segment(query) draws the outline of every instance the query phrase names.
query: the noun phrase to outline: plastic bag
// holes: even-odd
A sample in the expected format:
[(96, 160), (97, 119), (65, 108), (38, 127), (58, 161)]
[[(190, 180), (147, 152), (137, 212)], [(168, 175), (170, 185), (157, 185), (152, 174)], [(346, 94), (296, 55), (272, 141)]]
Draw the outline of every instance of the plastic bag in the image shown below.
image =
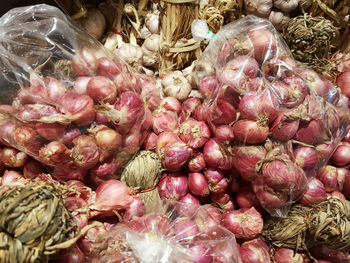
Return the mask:
[(183, 263), (190, 262), (210, 262), (237, 263), (241, 262), (240, 256), (234, 235), (212, 217), (210, 211), (210, 205), (198, 206), (182, 204), (178, 202), (167, 200), (162, 203), (152, 211), (141, 217), (135, 217), (129, 221), (116, 224), (109, 228), (107, 232), (98, 237), (93, 246), (94, 250), (90, 256), (91, 262), (99, 262), (103, 263), (114, 262), (135, 262), (146, 263), (157, 262), (172, 263), (179, 262)]
[[(94, 177), (92, 181), (105, 180), (118, 173), (119, 169), (138, 149), (148, 132), (150, 125), (150, 111), (147, 106), (152, 97), (150, 91), (157, 89), (155, 80), (144, 75), (136, 74), (123, 62), (117, 58), (97, 41), (72, 23), (59, 9), (46, 5), (38, 5), (12, 9), (0, 19), (0, 65), (3, 70), (1, 94), (11, 92), (7, 100), (1, 100), (12, 105), (0, 105), (0, 127), (2, 143), (19, 149), (49, 166), (59, 167), (59, 174), (53, 173), (60, 179), (81, 179), (88, 169), (100, 179)], [(71, 175), (73, 169), (77, 170), (77, 178), (67, 175), (69, 170)], [(142, 92), (142, 87), (147, 87), (147, 93)]]
[(242, 178), (251, 182), (256, 195), (263, 207), (274, 216), (286, 216), (291, 204), (301, 196), (308, 177), (316, 176), (319, 168), (326, 163), (340, 140), (346, 133), (350, 121), (347, 97), (340, 94), (339, 90), (328, 81), (323, 79), (315, 72), (299, 65), (294, 60), (288, 48), (271, 23), (266, 20), (252, 16), (248, 16), (223, 27), (210, 42), (203, 54), (203, 59), (212, 63), (216, 70), (215, 75), (209, 75), (201, 81), (199, 89), (207, 99), (197, 110), (196, 115), (206, 120), (214, 134), (218, 137), (220, 133), (218, 128), (222, 126), (231, 126), (235, 137), (234, 142), (230, 144), (216, 142), (216, 147), (220, 147), (221, 161), (210, 165), (236, 173), (238, 171)]

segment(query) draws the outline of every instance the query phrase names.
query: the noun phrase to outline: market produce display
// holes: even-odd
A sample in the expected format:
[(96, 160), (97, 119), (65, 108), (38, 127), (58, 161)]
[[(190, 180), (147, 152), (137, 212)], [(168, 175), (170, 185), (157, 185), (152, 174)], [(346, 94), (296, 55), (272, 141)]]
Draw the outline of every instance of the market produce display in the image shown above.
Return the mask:
[[(311, 1), (210, 1), (197, 3), (110, 1), (86, 6), (79, 1), (69, 4), (64, 1), (56, 1), (65, 13), (55, 7), (44, 4), (13, 9), (0, 18), (0, 63), (2, 70), (0, 100), (0, 262), (93, 262), (120, 262), (273, 263), (350, 262), (350, 215), (350, 98), (349, 91), (350, 55), (346, 53), (347, 25), (344, 3)], [(184, 20), (171, 22), (177, 12), (183, 12)]]

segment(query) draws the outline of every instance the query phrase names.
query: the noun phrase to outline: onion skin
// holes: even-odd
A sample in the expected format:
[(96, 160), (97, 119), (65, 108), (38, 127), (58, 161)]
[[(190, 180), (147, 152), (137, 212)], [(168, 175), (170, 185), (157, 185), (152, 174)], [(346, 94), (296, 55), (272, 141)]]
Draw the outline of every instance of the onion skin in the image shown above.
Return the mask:
[(237, 199), (237, 204), (242, 208), (249, 208), (254, 207), (260, 211), (261, 206), (260, 205), (259, 201), (256, 196), (253, 190), (249, 187), (245, 185), (245, 186), (242, 187), (238, 189), (237, 194), (236, 201)]
[(209, 165), (218, 168), (222, 170), (229, 170), (232, 166), (232, 157), (228, 151), (229, 150), (225, 150), (224, 146), (217, 142), (217, 140), (213, 138), (210, 138), (206, 143), (203, 150), (204, 158), (205, 162)]
[(146, 213), (146, 208), (143, 201), (139, 198), (138, 197), (134, 197), (134, 199), (129, 208), (127, 208), (125, 213), (124, 216), (124, 221), (129, 221), (135, 218), (136, 217), (141, 217), (145, 215)]
[(274, 254), (274, 262), (277, 263), (306, 263), (310, 262), (306, 254), (302, 254), (298, 253), (291, 249), (285, 248), (277, 248)]
[(329, 165), (325, 165), (327, 166), (322, 167), (318, 173), (317, 175), (317, 179), (319, 179), (324, 185), (326, 192), (332, 192), (338, 190), (338, 172), (336, 167)]
[(327, 197), (330, 198), (337, 198), (342, 200), (346, 200), (346, 199), (345, 195), (338, 191), (334, 191), (330, 193), (327, 193)]
[(189, 217), (193, 217), (195, 213), (197, 208), (199, 207), (201, 203), (200, 203), (199, 199), (190, 193), (187, 193), (186, 195), (179, 200), (179, 204), (178, 208), (179, 212)]
[(212, 253), (210, 248), (211, 247), (200, 244), (198, 245), (194, 245), (190, 247), (189, 251), (193, 263), (209, 263), (213, 262), (213, 256), (210, 254)]
[(205, 169), (207, 165), (204, 158), (204, 154), (201, 152), (196, 152), (193, 156), (188, 163), (188, 167), (189, 171), (194, 172), (200, 172)]
[(153, 132), (150, 132), (147, 136), (143, 144), (143, 148), (146, 150), (155, 150), (157, 143), (158, 135)]
[(50, 141), (51, 140), (59, 140), (63, 135), (65, 131), (65, 126), (62, 125), (57, 123), (36, 123), (35, 126), (35, 128), (38, 134), (45, 139)]
[(228, 181), (225, 177), (222, 171), (218, 169), (212, 167), (208, 167), (204, 172), (204, 174), (208, 181), (209, 187), (211, 193), (225, 193), (228, 187)]
[(222, 216), (219, 210), (215, 207), (211, 205), (204, 205), (200, 207), (199, 207), (194, 217), (194, 220), (198, 227), (200, 232), (206, 235), (210, 238), (215, 239), (221, 236), (225, 235), (223, 228), (220, 224), (220, 223)]
[(117, 91), (113, 81), (106, 77), (100, 76), (95, 76), (91, 78), (87, 84), (86, 90), (86, 94), (90, 96), (95, 102), (101, 102), (110, 103), (110, 104), (114, 103), (116, 99)]
[(337, 80), (337, 83), (341, 90), (343, 94), (349, 98), (350, 98), (350, 71), (346, 71), (339, 76)]
[(40, 174), (45, 172), (45, 171), (42, 165), (37, 161), (33, 159), (31, 160), (29, 160), (24, 166), (23, 170), (23, 174), (24, 178), (28, 179), (32, 179), (37, 177)]
[(180, 116), (180, 122), (182, 122), (186, 120), (191, 116), (193, 117), (194, 112), (195, 110), (201, 103), (200, 99), (195, 97), (190, 97), (183, 102), (182, 105)]
[(217, 79), (216, 75), (210, 75), (206, 77), (201, 81), (199, 89), (201, 94), (203, 95), (203, 97), (208, 99), (211, 98), (212, 95), (216, 88), (219, 83), (218, 79)]
[(101, 126), (97, 126), (89, 130), (89, 131), (93, 136), (95, 139), (96, 145), (98, 146), (100, 153), (99, 161), (102, 161), (116, 153), (121, 146), (122, 144), (122, 136), (115, 130), (102, 125)]
[(22, 174), (20, 172), (12, 170), (6, 170), (2, 176), (1, 181), (0, 181), (2, 186), (7, 185), (13, 184), (24, 185), (26, 184), (28, 180), (24, 178)]
[(160, 101), (160, 106), (164, 109), (169, 111), (176, 112), (178, 114), (180, 114), (181, 110), (181, 103), (176, 98), (172, 97), (166, 97)]
[(299, 126), (299, 121), (297, 120), (292, 120), (288, 119), (285, 115), (288, 111), (287, 112), (281, 111), (277, 116), (271, 128), (271, 133), (272, 137), (280, 141), (287, 141), (293, 138), (298, 130)]
[(200, 196), (207, 196), (210, 192), (209, 188), (208, 183), (204, 175), (200, 173), (189, 173), (188, 178), (188, 187), (191, 192), (195, 195)]
[(316, 143), (318, 139), (320, 134), (322, 134), (323, 130), (323, 125), (321, 121), (319, 120), (313, 120), (309, 122), (301, 122), (298, 130), (294, 137), (295, 140), (308, 144), (314, 144)]
[(343, 143), (340, 143), (335, 151), (332, 156), (331, 159), (333, 163), (334, 164), (338, 166), (345, 166), (349, 164), (350, 164), (350, 143), (345, 142), (341, 142)]
[(164, 147), (164, 151), (160, 158), (162, 162), (163, 167), (165, 167), (168, 171), (172, 172), (176, 172), (180, 170), (181, 170), (184, 165), (189, 159), (190, 158), (192, 153), (192, 149), (188, 147), (185, 143), (184, 143), (180, 141), (177, 142), (169, 143)]
[(87, 76), (94, 75), (98, 68), (98, 61), (91, 50), (86, 49), (88, 48), (83, 48), (83, 49), (77, 52), (73, 58), (72, 62), (73, 70), (80, 76)]
[(268, 136), (269, 132), (269, 127), (264, 125), (259, 125), (256, 121), (246, 120), (238, 120), (240, 121), (236, 122), (233, 126), (235, 138), (239, 141), (243, 143), (252, 144), (259, 144), (265, 141)]
[(269, 248), (268, 247), (266, 243), (259, 238), (257, 238), (252, 240), (244, 242), (239, 248), (240, 256), (241, 254), (242, 263), (265, 263), (270, 262)]
[(260, 146), (236, 146), (232, 147), (232, 152), (233, 156), (232, 159), (233, 165), (238, 171), (242, 177), (242, 178), (252, 182), (256, 179), (256, 165), (260, 160), (264, 159), (267, 153), (266, 149), (264, 147)]
[(196, 238), (196, 237), (199, 233), (199, 230), (195, 222), (189, 219), (178, 219), (173, 226), (173, 227), (175, 234), (175, 239), (177, 242), (184, 243), (192, 242), (192, 240)]
[(288, 194), (286, 194), (279, 192), (275, 191), (271, 188), (268, 187), (264, 185), (253, 185), (253, 189), (260, 203), (264, 208), (269, 209), (277, 208), (283, 206), (288, 200)]
[(233, 123), (236, 119), (237, 112), (233, 105), (226, 101), (222, 99), (218, 99), (216, 104), (212, 104), (214, 105), (210, 108), (210, 119), (211, 119), (213, 123), (220, 125), (227, 125)]
[(23, 147), (28, 151), (33, 153), (37, 153), (44, 143), (42, 139), (40, 137), (36, 130), (30, 127), (23, 126), (19, 126), (21, 127), (16, 128), (13, 133), (13, 137), (14, 141), (19, 145), (17, 146)]
[[(349, 254), (335, 250), (327, 248), (326, 246), (316, 246), (318, 247), (311, 248), (310, 251), (311, 255), (316, 258), (319, 259), (325, 260), (325, 262), (338, 263), (344, 263), (349, 262), (350, 257)], [(317, 261), (320, 262), (320, 261), (321, 260)]]
[(158, 185), (158, 191), (161, 198), (163, 198), (175, 200), (179, 200), (189, 192), (188, 186), (187, 177), (180, 173), (171, 173), (169, 174), (163, 174), (163, 175)]
[(310, 178), (308, 182), (307, 183), (302, 196), (299, 202), (304, 205), (317, 204), (327, 199), (327, 194), (324, 186), (322, 182), (316, 178)]
[(247, 240), (245, 239), (251, 239), (255, 238), (262, 232), (263, 226), (263, 220), (261, 214), (253, 207), (251, 208), (244, 208), (237, 210), (229, 211), (223, 214), (222, 217), (221, 224), (229, 230), (234, 234), (236, 238)]
[(228, 144), (232, 142), (234, 139), (234, 134), (233, 127), (232, 127), (228, 125), (222, 125), (217, 127), (216, 126), (215, 132), (215, 136), (218, 141), (222, 143)]
[[(89, 255), (92, 251), (93, 253), (93, 248), (94, 242), (96, 242), (98, 236), (106, 233), (106, 229), (104, 225), (101, 223), (100, 225), (89, 229), (81, 239), (80, 238), (77, 244), (78, 244), (78, 246), (85, 255)], [(88, 224), (88, 225), (93, 224), (99, 222), (97, 221), (90, 221)]]
[(266, 61), (272, 57), (273, 57), (276, 51), (277, 47), (276, 40), (274, 36), (268, 29), (264, 28), (256, 28), (258, 29), (251, 30), (249, 31), (248, 36), (253, 46), (254, 50), (254, 56), (257, 61), (262, 62)]
[(88, 169), (93, 167), (98, 163), (100, 155), (98, 147), (96, 143), (96, 141), (93, 137), (86, 135), (80, 135), (80, 136), (73, 140), (74, 148), (73, 146), (72, 153), (72, 157), (75, 165), (80, 168)]
[(179, 129), (179, 121), (176, 112), (165, 110), (164, 110), (160, 108), (158, 111), (154, 111), (153, 114), (153, 132), (157, 134), (158, 135), (162, 132), (175, 132), (177, 133)]
[(294, 154), (295, 162), (298, 166), (304, 169), (314, 169), (316, 166), (318, 162), (318, 158), (316, 150), (314, 148), (306, 146), (298, 146), (298, 147), (294, 149), (293, 154)]
[(61, 143), (56, 141), (53, 141), (48, 144), (40, 149), (39, 154), (40, 161), (50, 165), (60, 165), (68, 163), (71, 161), (70, 152), (70, 151), (65, 145)]
[(114, 61), (106, 57), (103, 57), (98, 59), (98, 72), (100, 76), (103, 76), (108, 78), (112, 80), (114, 80), (116, 76), (120, 73), (122, 69), (120, 65)]
[(194, 148), (201, 148), (209, 139), (211, 134), (209, 128), (204, 121), (197, 121), (191, 118), (189, 118), (189, 119), (181, 123), (180, 128), (180, 139), (186, 143), (189, 147)]

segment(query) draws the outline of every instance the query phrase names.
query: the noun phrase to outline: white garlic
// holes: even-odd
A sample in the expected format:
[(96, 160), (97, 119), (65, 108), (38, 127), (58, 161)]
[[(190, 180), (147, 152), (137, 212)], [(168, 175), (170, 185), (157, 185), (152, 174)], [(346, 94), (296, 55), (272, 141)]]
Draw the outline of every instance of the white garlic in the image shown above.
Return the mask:
[(159, 59), (160, 61), (158, 50), (159, 52), (160, 42), (160, 35), (156, 34), (152, 34), (149, 38), (146, 39), (141, 47), (143, 54), (143, 64), (146, 66), (157, 66), (159, 63)]
[(191, 83), (193, 88), (198, 89), (199, 89), (200, 83), (205, 77), (215, 74), (215, 68), (212, 63), (208, 60), (204, 58), (201, 59), (196, 61), (195, 62), (191, 75)]
[(203, 95), (202, 94), (199, 90), (192, 89), (188, 97), (196, 97), (200, 99), (204, 99)]
[(122, 46), (114, 51), (115, 55), (134, 68), (139, 71), (142, 70), (143, 54), (143, 52), (140, 46), (136, 46), (128, 43), (123, 43)]
[(273, 5), (278, 9), (284, 12), (289, 12), (293, 10), (298, 6), (299, 0), (274, 0)]
[(163, 91), (166, 96), (169, 96), (174, 97), (181, 101), (185, 100), (189, 95), (192, 89), (190, 84), (185, 77), (181, 71), (176, 71), (168, 73), (167, 73), (162, 80), (161, 83), (163, 87)]
[(271, 11), (269, 18), (269, 20), (274, 26), (277, 30), (282, 30), (286, 27), (288, 22), (290, 19), (288, 15), (278, 11)]
[(152, 34), (145, 25), (140, 29), (140, 38), (142, 39), (146, 39), (152, 35)]
[(160, 14), (159, 10), (155, 10), (151, 13), (148, 13), (146, 16), (145, 20), (145, 24), (149, 31), (153, 34), (158, 34), (160, 33), (159, 18), (159, 14)]
[(271, 11), (273, 4), (272, 0), (244, 0), (245, 8), (247, 14), (252, 14), (261, 17), (268, 17)]

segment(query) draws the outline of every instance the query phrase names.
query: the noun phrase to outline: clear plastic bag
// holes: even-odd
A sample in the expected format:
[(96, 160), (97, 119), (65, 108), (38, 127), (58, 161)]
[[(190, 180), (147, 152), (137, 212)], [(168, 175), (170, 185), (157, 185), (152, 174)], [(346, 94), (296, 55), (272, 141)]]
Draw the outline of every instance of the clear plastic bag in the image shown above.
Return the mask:
[[(142, 92), (142, 87), (146, 85), (148, 91), (158, 90), (154, 79), (136, 73), (106, 49), (95, 39), (75, 25), (57, 8), (46, 5), (37, 5), (12, 9), (0, 19), (0, 65), (3, 70), (1, 79), (0, 120), (1, 142), (24, 151), (49, 166), (71, 169), (83, 170), (83, 174), (90, 169), (103, 180), (118, 172), (119, 168), (136, 152), (147, 134), (150, 126), (148, 102), (152, 97)], [(59, 178), (65, 178), (65, 173), (61, 168)]]
[(172, 263), (179, 262), (183, 263), (190, 262), (207, 262), (240, 263), (241, 261), (235, 238), (233, 234), (225, 228), (210, 215), (210, 205), (188, 207), (178, 202), (167, 200), (142, 217), (135, 217), (129, 221), (124, 222), (113, 225), (105, 234), (98, 236), (94, 246), (94, 250), (89, 257), (91, 263), (99, 262), (103, 263), (116, 262), (135, 262), (146, 263), (157, 262)]
[(339, 89), (327, 80), (321, 78), (317, 73), (298, 64), (293, 58), (288, 48), (271, 23), (266, 20), (250, 15), (223, 27), (210, 42), (203, 54), (203, 59), (212, 63), (216, 70), (216, 74), (208, 76), (201, 81), (199, 89), (207, 99), (197, 111), (197, 116), (202, 116), (209, 124), (213, 134), (219, 134), (218, 127), (226, 125), (233, 127), (234, 142), (230, 144), (216, 142), (222, 154), (221, 164), (212, 164), (223, 170), (237, 169), (242, 178), (251, 182), (257, 197), (265, 209), (272, 215), (283, 216), (287, 214), (291, 204), (301, 196), (308, 177), (316, 176), (319, 168), (326, 163), (337, 145), (346, 133), (350, 122), (347, 98), (339, 93)]

